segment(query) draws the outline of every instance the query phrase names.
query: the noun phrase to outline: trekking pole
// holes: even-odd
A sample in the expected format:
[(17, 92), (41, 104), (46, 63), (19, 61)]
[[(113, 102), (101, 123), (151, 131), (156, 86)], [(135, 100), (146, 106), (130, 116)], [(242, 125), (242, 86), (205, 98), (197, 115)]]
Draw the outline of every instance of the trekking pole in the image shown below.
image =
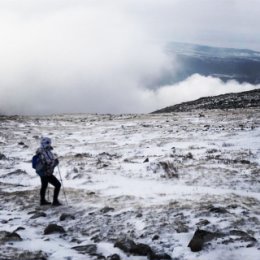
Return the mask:
[(67, 197), (66, 196), (65, 189), (63, 183), (63, 182), (60, 171), (59, 166), (57, 166), (59, 174), (62, 187), (63, 193), (64, 193), (64, 197), (67, 205), (68, 205)]

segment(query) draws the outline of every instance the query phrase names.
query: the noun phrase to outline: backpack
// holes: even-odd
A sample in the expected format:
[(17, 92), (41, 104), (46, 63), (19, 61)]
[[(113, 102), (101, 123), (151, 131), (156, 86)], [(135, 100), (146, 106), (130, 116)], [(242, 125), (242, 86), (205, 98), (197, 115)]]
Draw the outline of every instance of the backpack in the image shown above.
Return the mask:
[(40, 176), (44, 176), (45, 165), (42, 160), (40, 155), (39, 153), (35, 155), (32, 158), (32, 168), (34, 168), (35, 169), (37, 174)]

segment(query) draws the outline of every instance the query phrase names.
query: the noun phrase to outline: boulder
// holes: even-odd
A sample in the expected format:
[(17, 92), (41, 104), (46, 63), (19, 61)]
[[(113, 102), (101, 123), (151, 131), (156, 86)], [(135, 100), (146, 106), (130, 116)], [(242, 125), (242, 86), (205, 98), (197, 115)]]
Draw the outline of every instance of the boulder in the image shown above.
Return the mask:
[(75, 220), (75, 216), (71, 215), (72, 214), (63, 213), (60, 217), (60, 221), (62, 221), (67, 220), (65, 219)]
[(3, 243), (9, 242), (22, 241), (22, 239), (19, 234), (15, 233), (17, 232), (0, 231), (0, 244), (5, 244)]
[(130, 253), (134, 255), (143, 256), (153, 255), (154, 254), (150, 246), (147, 245), (142, 243), (138, 243), (140, 244), (136, 244), (132, 249), (131, 247)]
[(114, 254), (109, 256), (108, 255), (107, 260), (121, 260), (120, 256), (118, 254)]
[(122, 240), (117, 240), (114, 245), (114, 247), (116, 247), (120, 249), (124, 252), (126, 253), (130, 253), (131, 249), (136, 245), (134, 241), (129, 239), (124, 239)]
[(120, 249), (126, 253), (129, 253), (134, 255), (143, 256), (153, 255), (154, 253), (151, 248), (151, 247), (145, 244), (141, 243), (136, 244), (133, 240), (129, 239), (124, 239), (122, 240), (118, 240), (114, 245), (114, 247), (116, 247)]
[(44, 231), (44, 235), (47, 235), (55, 233), (65, 233), (65, 231), (63, 227), (55, 224), (49, 224), (45, 229)]
[(87, 254), (93, 256), (95, 256), (97, 253), (97, 245), (95, 244), (87, 244), (89, 245), (84, 245), (72, 247), (72, 249), (76, 250), (77, 251), (82, 254)]
[(219, 233), (213, 233), (208, 231), (197, 229), (194, 234), (192, 239), (191, 240), (188, 245), (189, 246), (192, 252), (198, 252), (202, 250), (203, 248), (204, 243), (212, 240), (219, 237), (222, 237), (223, 235)]
[(41, 251), (32, 252), (30, 251), (25, 251), (21, 253), (18, 256), (17, 260), (26, 260), (24, 259), (29, 260), (47, 260), (48, 258), (47, 254)]
[(201, 251), (203, 247), (204, 241), (203, 239), (199, 237), (194, 237), (196, 238), (191, 238), (193, 239), (189, 242), (188, 247), (190, 247), (191, 251), (193, 252), (197, 252)]

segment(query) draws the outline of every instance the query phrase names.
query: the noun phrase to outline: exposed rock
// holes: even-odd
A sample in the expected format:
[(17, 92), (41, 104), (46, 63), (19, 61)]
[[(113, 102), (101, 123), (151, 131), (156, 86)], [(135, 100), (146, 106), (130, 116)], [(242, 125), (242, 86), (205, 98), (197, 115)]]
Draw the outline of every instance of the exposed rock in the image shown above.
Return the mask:
[(109, 256), (108, 255), (107, 260), (121, 260), (120, 256), (118, 254), (114, 254)]
[(146, 158), (143, 163), (145, 163), (149, 162), (149, 158)]
[(217, 233), (213, 233), (208, 231), (197, 229), (194, 234), (193, 238), (191, 240), (188, 245), (190, 248), (192, 252), (197, 252), (202, 250), (204, 243), (212, 240), (216, 238), (224, 236), (222, 235), (224, 234)]
[(175, 229), (177, 233), (187, 233), (189, 231), (189, 227), (184, 223), (180, 221), (177, 221), (173, 224), (175, 225)]
[(110, 160), (114, 159), (122, 157), (121, 156), (121, 155), (114, 153), (116, 154), (112, 154), (105, 152), (103, 152), (97, 155), (99, 156), (97, 157), (105, 159)]
[(26, 251), (22, 251), (16, 248), (12, 247), (8, 247), (3, 250), (1, 250), (0, 257), (1, 260), (40, 260), (47, 260), (48, 258), (47, 254), (41, 251), (33, 251), (35, 252), (24, 250)]
[(247, 160), (240, 160), (240, 163), (243, 164), (250, 164), (251, 162)]
[(31, 215), (30, 219), (34, 219), (42, 217), (46, 217), (47, 216), (46, 213), (42, 212), (37, 212), (32, 216)]
[(92, 155), (88, 153), (77, 153), (77, 155), (76, 153), (74, 157), (77, 158), (84, 158), (85, 157), (86, 158), (90, 158)]
[(129, 239), (125, 239), (121, 240), (117, 240), (114, 245), (114, 247), (116, 247), (120, 249), (126, 253), (130, 253), (131, 249), (136, 245), (134, 241)]
[(65, 219), (75, 220), (75, 216), (71, 215), (72, 214), (63, 213), (60, 217), (60, 221), (62, 221), (67, 220)]
[(126, 253), (129, 253), (134, 255), (143, 256), (153, 255), (154, 253), (150, 247), (150, 246), (147, 245), (142, 243), (137, 244), (132, 240), (128, 239), (124, 239), (122, 240), (118, 240), (114, 245), (114, 247), (116, 247), (120, 249)]
[(152, 254), (148, 255), (148, 259), (151, 260), (170, 260), (172, 259), (171, 256), (165, 253), (161, 254)]
[(1, 153), (0, 154), (0, 160), (6, 160), (7, 159), (5, 155)]
[(141, 126), (147, 128), (152, 127), (152, 125), (146, 124), (141, 124)]
[(92, 237), (91, 236), (91, 240), (96, 243), (101, 242), (101, 239), (99, 235), (96, 235)]
[(88, 192), (87, 193), (88, 196), (92, 196), (96, 195), (96, 193), (92, 191)]
[(109, 206), (103, 208), (99, 211), (104, 214), (105, 214), (111, 211), (114, 211), (115, 209), (111, 207), (107, 207)]
[(211, 223), (209, 221), (205, 219), (206, 220), (203, 220), (199, 221), (196, 225), (200, 227), (201, 226), (205, 226)]
[(8, 242), (18, 241), (22, 241), (22, 239), (16, 232), (0, 231), (0, 244), (2, 244)]
[(193, 252), (197, 252), (201, 251), (203, 247), (204, 241), (202, 238), (198, 237), (194, 238), (191, 238), (193, 239), (189, 242), (188, 247), (190, 247), (191, 251)]
[(74, 167), (73, 170), (74, 173), (78, 173), (79, 172), (78, 168)]
[(98, 170), (99, 169), (100, 169), (108, 167), (110, 164), (111, 163), (103, 162), (99, 157), (96, 164)]
[(166, 161), (163, 161), (159, 162), (159, 163), (161, 167), (162, 167), (165, 172), (167, 177), (170, 178), (178, 178), (177, 169), (173, 164), (172, 162)]
[(49, 224), (45, 229), (44, 231), (44, 235), (52, 234), (55, 233), (65, 233), (65, 231), (63, 227), (55, 224)]
[(243, 231), (239, 230), (231, 230), (230, 233), (230, 235), (235, 236), (241, 237), (239, 239), (239, 240), (245, 242), (252, 242), (254, 243), (258, 241), (253, 237), (251, 236), (247, 233)]
[(21, 230), (25, 230), (25, 228), (23, 227), (19, 227), (17, 228), (12, 232), (16, 232)]
[(222, 240), (222, 244), (226, 244), (225, 245), (232, 243), (239, 242), (250, 243), (245, 247), (252, 247), (256, 244), (257, 240), (253, 237), (251, 236), (247, 233), (243, 231), (239, 230), (231, 230), (227, 236), (229, 236), (223, 242)]
[(185, 158), (188, 159), (193, 159), (193, 155), (190, 151), (186, 156), (185, 154)]
[(16, 170), (1, 176), (2, 177), (8, 177), (18, 175), (28, 175), (28, 173), (26, 171), (19, 169)]
[(95, 244), (90, 244), (88, 245), (84, 245), (72, 247), (72, 249), (73, 249), (77, 251), (82, 254), (87, 254), (92, 255), (92, 256), (97, 254), (97, 245)]
[(172, 147), (171, 149), (173, 153), (176, 153), (176, 147)]
[(24, 259), (29, 260), (46, 260), (48, 259), (47, 254), (41, 251), (32, 252), (28, 251), (23, 251), (25, 252), (20, 253), (18, 256), (17, 260), (26, 260)]
[(159, 235), (154, 235), (152, 239), (152, 241), (157, 240), (160, 238)]
[(229, 213), (225, 208), (221, 207), (210, 207), (209, 212), (214, 213), (222, 214)]
[(142, 243), (138, 243), (140, 244), (136, 244), (130, 251), (131, 254), (141, 256), (147, 256), (151, 254), (154, 254), (150, 246), (147, 245)]

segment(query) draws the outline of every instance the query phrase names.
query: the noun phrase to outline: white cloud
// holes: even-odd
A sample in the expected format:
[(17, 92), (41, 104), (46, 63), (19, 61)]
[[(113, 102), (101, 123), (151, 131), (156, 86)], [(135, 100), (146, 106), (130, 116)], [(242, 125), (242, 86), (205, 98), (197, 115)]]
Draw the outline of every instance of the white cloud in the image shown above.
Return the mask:
[(10, 14), (6, 12), (4, 16), (0, 16), (1, 46), (0, 50), (1, 62), (0, 68), (1, 72), (0, 79), (0, 109), (9, 113), (39, 113), (62, 112), (118, 112), (127, 110), (124, 106), (133, 106), (136, 92), (146, 80), (151, 81), (159, 77), (162, 70), (171, 65), (161, 45), (152, 43), (149, 35), (120, 7), (94, 4), (96, 5), (82, 5), (48, 12), (44, 16), (27, 18), (19, 16), (14, 12)]
[(202, 76), (198, 74), (195, 74), (188, 78), (184, 81), (172, 86), (164, 86), (154, 93), (154, 106), (157, 106), (157, 110), (158, 109), (176, 104), (183, 102), (190, 101), (203, 97), (218, 95), (228, 93), (233, 93), (252, 90), (256, 88), (260, 88), (260, 85), (254, 85), (246, 83), (241, 84), (233, 80), (229, 81), (225, 83), (218, 78)]

